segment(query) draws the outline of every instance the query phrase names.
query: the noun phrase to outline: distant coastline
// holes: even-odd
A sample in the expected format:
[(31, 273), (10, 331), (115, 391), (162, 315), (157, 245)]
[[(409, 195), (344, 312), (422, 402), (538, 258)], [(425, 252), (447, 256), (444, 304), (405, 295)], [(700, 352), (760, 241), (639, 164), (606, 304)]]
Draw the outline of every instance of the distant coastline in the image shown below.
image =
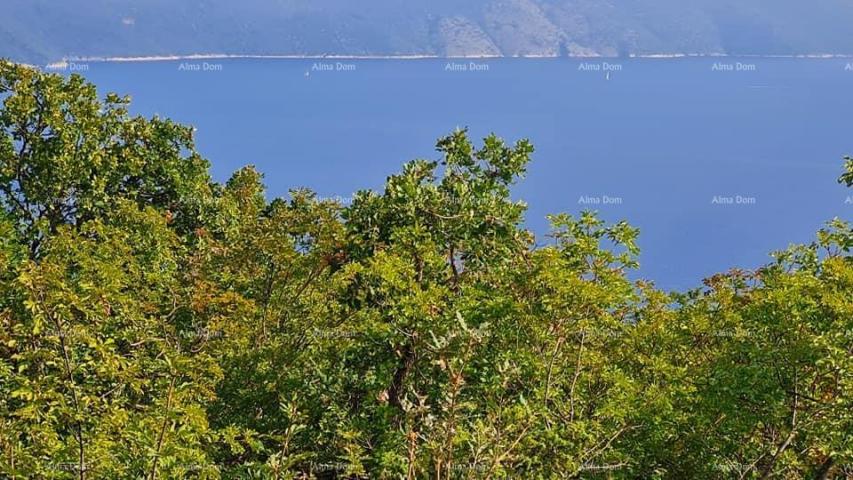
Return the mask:
[(591, 55), (519, 55), (515, 56), (497, 55), (456, 55), (452, 56), (417, 54), (381, 55), (271, 55), (249, 54), (200, 54), (178, 55), (130, 56), (71, 56), (47, 65), (56, 65), (68, 62), (117, 63), (207, 60), (247, 59), (278, 60), (409, 60), (434, 59), (544, 59), (548, 58), (585, 59), (596, 58), (649, 59), (702, 58), (777, 58), (826, 59), (846, 59), (853, 58), (853, 54), (835, 54), (821, 53), (784, 55), (708, 53), (652, 53), (650, 54), (632, 54), (625, 56)]

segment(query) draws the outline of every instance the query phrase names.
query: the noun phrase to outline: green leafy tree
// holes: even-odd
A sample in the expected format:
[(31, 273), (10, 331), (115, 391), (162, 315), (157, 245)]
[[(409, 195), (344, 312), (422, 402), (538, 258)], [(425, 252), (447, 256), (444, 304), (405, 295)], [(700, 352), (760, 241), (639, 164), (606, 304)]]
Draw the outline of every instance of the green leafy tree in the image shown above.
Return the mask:
[(189, 349), (185, 327), (194, 313), (183, 275), (189, 229), (198, 223), (211, 190), (206, 163), (192, 151), (191, 129), (156, 119), (129, 118), (125, 100), (111, 95), (101, 104), (93, 87), (76, 76), (65, 78), (2, 62), (0, 66), (0, 203), (3, 207), (3, 297), (0, 304), (4, 324), (0, 339), (2, 417), (0, 473), (11, 478), (98, 478), (182, 476), (188, 472), (203, 478), (216, 474), (203, 447), (208, 430), (204, 403), (211, 398), (221, 370), (209, 355)]
[(845, 183), (849, 187), (853, 186), (853, 157), (845, 157), (845, 172), (839, 179), (839, 183)]
[(0, 98), (4, 102), (0, 114), (0, 200), (30, 250), (30, 256), (35, 259), (46, 236), (53, 235), (61, 225), (83, 226), (87, 221), (108, 216), (119, 200), (126, 199), (170, 213), (174, 226), (186, 231), (197, 226), (209, 190), (208, 163), (194, 152), (191, 128), (156, 118), (130, 117), (127, 108), (130, 100), (110, 93), (103, 102), (98, 99), (95, 87), (76, 75), (67, 78), (0, 61)]

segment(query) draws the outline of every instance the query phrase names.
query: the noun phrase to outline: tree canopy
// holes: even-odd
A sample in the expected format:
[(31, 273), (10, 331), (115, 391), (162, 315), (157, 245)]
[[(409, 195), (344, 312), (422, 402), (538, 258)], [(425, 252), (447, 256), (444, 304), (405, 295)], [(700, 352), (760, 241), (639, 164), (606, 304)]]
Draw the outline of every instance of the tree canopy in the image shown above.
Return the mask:
[[(420, 478), (451, 479), (543, 478), (849, 478), (853, 469), (853, 228), (841, 219), (831, 220), (811, 244), (791, 246), (762, 269), (722, 272), (691, 291), (670, 293), (627, 276), (638, 264), (637, 230), (624, 222), (608, 225), (591, 212), (552, 215), (550, 236), (542, 247), (523, 226), (525, 204), (511, 198), (511, 186), (526, 173), (534, 148), (527, 140), (509, 144), (492, 134), (477, 146), (463, 129), (437, 141), (438, 161), (415, 160), (388, 178), (383, 191), (360, 191), (348, 206), (296, 189), (285, 199), (267, 200), (261, 174), (249, 166), (221, 185), (210, 179), (207, 162), (195, 150), (192, 129), (164, 119), (131, 116), (127, 97), (99, 97), (95, 87), (78, 76), (65, 77), (0, 62), (0, 401), (0, 478), (145, 479)], [(853, 160), (838, 181), (853, 186)]]

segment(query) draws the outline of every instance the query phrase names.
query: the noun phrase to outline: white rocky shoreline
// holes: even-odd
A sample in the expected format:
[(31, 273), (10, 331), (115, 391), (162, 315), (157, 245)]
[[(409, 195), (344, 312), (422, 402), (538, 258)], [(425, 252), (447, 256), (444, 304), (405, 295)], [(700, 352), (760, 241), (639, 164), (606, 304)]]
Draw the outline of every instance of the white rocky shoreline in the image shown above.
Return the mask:
[(705, 53), (652, 53), (648, 54), (632, 54), (625, 56), (591, 55), (557, 55), (545, 54), (509, 56), (505, 55), (437, 55), (415, 54), (375, 55), (332, 55), (222, 54), (157, 55), (153, 56), (71, 56), (47, 65), (59, 65), (69, 62), (111, 63), (148, 62), (198, 60), (220, 60), (233, 59), (290, 60), (408, 60), (431, 59), (502, 59), (523, 58), (536, 59), (558, 58), (577, 59), (601, 58), (644, 59), (708, 58), (782, 58), (823, 59), (848, 59), (853, 58), (853, 54), (831, 54), (823, 53), (784, 55)]

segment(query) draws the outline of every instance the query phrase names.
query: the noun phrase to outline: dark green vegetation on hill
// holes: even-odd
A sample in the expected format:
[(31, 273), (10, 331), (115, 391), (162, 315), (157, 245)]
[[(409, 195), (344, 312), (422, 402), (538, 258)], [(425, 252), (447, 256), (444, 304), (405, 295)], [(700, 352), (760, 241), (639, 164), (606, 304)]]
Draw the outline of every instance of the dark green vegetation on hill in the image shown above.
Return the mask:
[(0, 8), (0, 55), (19, 61), (41, 63), (69, 56), (140, 56), (206, 54), (305, 55), (521, 55), (602, 55), (704, 53), (775, 55), (832, 53), (853, 55), (853, 4), (845, 0), (629, 0), (366, 0), (245, 0), (238, 2), (223, 0), (5, 0)]
[[(509, 146), (494, 136), (475, 148), (462, 130), (438, 141), (441, 162), (413, 161), (387, 180), (384, 192), (360, 191), (349, 206), (323, 201), (306, 191), (294, 191), (290, 199), (265, 200), (261, 175), (250, 167), (238, 171), (224, 186), (209, 179), (206, 162), (194, 150), (191, 129), (166, 120), (130, 117), (127, 100), (111, 94), (100, 101), (94, 87), (76, 76), (67, 78), (0, 63), (0, 454), (0, 477), (17, 479), (216, 478), (669, 478), (844, 478), (853, 475), (853, 234), (849, 223), (834, 219), (812, 244), (792, 247), (759, 271), (736, 270), (707, 279), (703, 288), (671, 295), (625, 276), (637, 264), (636, 231), (624, 223), (606, 225), (591, 214), (553, 216), (553, 236), (546, 247), (534, 247), (532, 235), (520, 227), (525, 205), (510, 200), (509, 187), (525, 173), (533, 148), (525, 140)], [(841, 182), (853, 184), (853, 160)]]

